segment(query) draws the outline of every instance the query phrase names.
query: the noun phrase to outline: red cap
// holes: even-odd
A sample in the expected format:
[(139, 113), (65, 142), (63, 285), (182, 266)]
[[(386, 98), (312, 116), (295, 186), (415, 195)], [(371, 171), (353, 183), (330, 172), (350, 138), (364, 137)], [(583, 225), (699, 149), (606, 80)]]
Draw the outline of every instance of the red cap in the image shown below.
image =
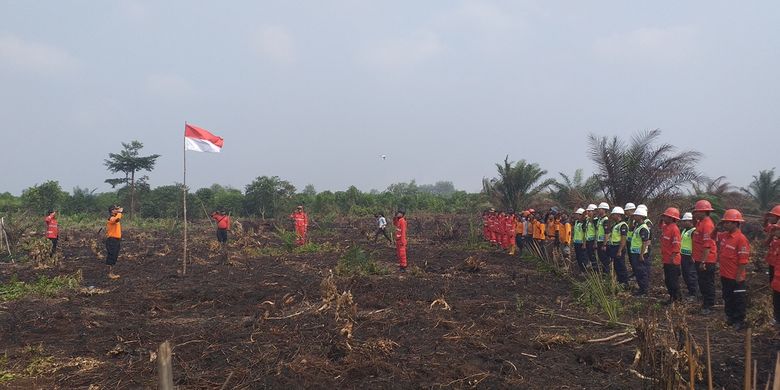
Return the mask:
[(770, 214), (780, 217), (780, 205), (776, 205), (768, 212), (765, 214)]

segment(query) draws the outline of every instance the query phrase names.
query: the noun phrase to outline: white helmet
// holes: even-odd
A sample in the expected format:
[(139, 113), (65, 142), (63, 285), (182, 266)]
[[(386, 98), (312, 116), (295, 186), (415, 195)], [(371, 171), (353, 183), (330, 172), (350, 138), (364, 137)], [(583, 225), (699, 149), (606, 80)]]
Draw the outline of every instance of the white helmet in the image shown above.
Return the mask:
[(582, 208), (578, 208), (574, 213), (575, 214), (580, 214), (580, 215), (584, 213), (586, 211)]
[(690, 212), (686, 212), (682, 217), (681, 221), (691, 221), (693, 220), (692, 213)]
[(630, 210), (634, 210), (636, 209), (636, 205), (634, 203), (630, 203), (630, 202), (625, 205), (625, 209), (626, 211)]
[(641, 204), (637, 206), (637, 209), (643, 209), (647, 210), (648, 209), (646, 205), (645, 204)]
[(586, 211), (593, 211), (597, 209), (597, 206), (594, 204), (589, 204), (586, 209)]
[(616, 214), (625, 215), (624, 209), (618, 206), (615, 206), (611, 212), (611, 214)]
[(634, 215), (639, 216), (646, 217), (648, 216), (648, 212), (646, 208), (637, 207), (637, 208), (634, 213)]
[(605, 202), (601, 202), (598, 206), (598, 210), (599, 209), (609, 210), (609, 204)]

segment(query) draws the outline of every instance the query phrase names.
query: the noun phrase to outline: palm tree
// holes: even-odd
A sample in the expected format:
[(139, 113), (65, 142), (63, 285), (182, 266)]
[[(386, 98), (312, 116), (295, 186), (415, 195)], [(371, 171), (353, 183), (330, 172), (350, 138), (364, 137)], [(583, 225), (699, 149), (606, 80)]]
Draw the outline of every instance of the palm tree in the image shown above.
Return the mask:
[(597, 167), (597, 179), (609, 202), (615, 204), (623, 204), (627, 202), (646, 203), (652, 200), (659, 204), (679, 195), (680, 188), (686, 183), (699, 180), (700, 175), (694, 168), (701, 156), (700, 152), (688, 151), (676, 153), (676, 148), (670, 144), (654, 145), (661, 134), (660, 130), (656, 130), (640, 132), (632, 137), (629, 144), (617, 137), (609, 138), (589, 135), (590, 154)]
[(761, 170), (758, 176), (753, 175), (753, 181), (749, 184), (747, 189), (741, 187), (741, 190), (752, 198), (759, 206), (761, 210), (766, 210), (774, 204), (780, 201), (780, 178), (775, 179), (775, 167), (770, 170)]
[(717, 197), (721, 197), (733, 191), (735, 187), (729, 183), (724, 175), (714, 179), (702, 176), (698, 181), (692, 181), (692, 190), (691, 195), (701, 196), (706, 195), (711, 195)]
[(574, 209), (597, 198), (600, 190), (599, 183), (596, 175), (592, 175), (585, 180), (583, 178), (583, 169), (577, 169), (571, 178), (567, 175), (563, 173), (558, 173), (563, 181), (557, 181), (552, 184), (553, 190), (551, 195), (559, 204), (567, 208)]
[(508, 155), (502, 164), (496, 164), (499, 177), (490, 179), (483, 179), (483, 193), (487, 195), (493, 204), (506, 209), (518, 210), (520, 205), (524, 205), (532, 198), (547, 188), (554, 183), (554, 179), (547, 179), (537, 184), (547, 172), (539, 167), (537, 163), (527, 163), (524, 159), (514, 163), (508, 160)]

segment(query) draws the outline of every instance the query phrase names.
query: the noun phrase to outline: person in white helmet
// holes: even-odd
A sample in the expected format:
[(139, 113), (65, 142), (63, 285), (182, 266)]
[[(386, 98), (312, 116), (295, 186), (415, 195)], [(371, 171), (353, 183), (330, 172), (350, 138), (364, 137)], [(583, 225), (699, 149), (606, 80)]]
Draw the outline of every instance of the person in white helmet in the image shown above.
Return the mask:
[(650, 228), (647, 223), (647, 209), (638, 207), (634, 212), (633, 216), (636, 226), (634, 230), (630, 248), (630, 258), (639, 289), (634, 295), (637, 296), (646, 296), (649, 292), (651, 264), (652, 259), (649, 253), (649, 249), (651, 242), (651, 235)]
[(612, 223), (611, 231), (608, 238), (608, 256), (610, 256), (611, 260), (616, 276), (618, 282), (627, 290), (629, 282), (628, 272), (626, 268), (625, 259), (628, 230), (628, 225), (624, 218), (624, 209), (618, 206), (613, 209), (611, 213)]
[(605, 202), (601, 202), (597, 208), (596, 227), (597, 232), (596, 245), (597, 255), (602, 267), (602, 272), (606, 274), (610, 273), (612, 268), (611, 259), (608, 255), (606, 243), (607, 243), (609, 218), (608, 216), (609, 210), (609, 204)]
[(681, 267), (682, 277), (687, 288), (688, 292), (687, 300), (694, 301), (699, 297), (698, 277), (695, 263), (692, 258), (692, 236), (696, 229), (693, 225), (693, 217), (691, 212), (685, 212), (679, 222), (681, 234), (681, 246), (680, 250), (681, 256)]
[(576, 261), (580, 271), (585, 272), (587, 268), (587, 259), (585, 253), (585, 234), (584, 215), (585, 211), (583, 208), (579, 208), (573, 213), (574, 225), (572, 231), (572, 240), (574, 247)]
[(596, 249), (597, 227), (596, 229), (597, 222), (594, 213), (597, 208), (596, 204), (589, 204), (586, 209), (584, 223), (585, 221), (585, 251), (588, 262), (594, 270), (598, 270), (599, 266), (596, 257)]
[(627, 246), (630, 246), (630, 242), (633, 234), (633, 217), (632, 219), (633, 214), (636, 209), (636, 205), (630, 202), (625, 205), (624, 209), (625, 215), (625, 219), (624, 219), (627, 223), (629, 228), (627, 238)]

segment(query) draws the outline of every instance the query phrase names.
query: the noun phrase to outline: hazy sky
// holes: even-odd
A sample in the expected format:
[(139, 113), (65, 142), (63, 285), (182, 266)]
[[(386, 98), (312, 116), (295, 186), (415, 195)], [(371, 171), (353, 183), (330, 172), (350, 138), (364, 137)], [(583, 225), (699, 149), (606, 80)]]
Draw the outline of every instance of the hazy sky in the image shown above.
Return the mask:
[(311, 182), (318, 189), (344, 189), (352, 183), (365, 191), (414, 178), (419, 184), (451, 179), (458, 188), (475, 191), (505, 155), (538, 163), (552, 174), (593, 168), (587, 156), (587, 133), (628, 136), (637, 130), (661, 128), (666, 142), (705, 153), (700, 169), (712, 177), (724, 175), (735, 185), (746, 185), (758, 170), (780, 165), (777, 149), (780, 142), (780, 1), (363, 1), (0, 1), (0, 191), (16, 192), (49, 179), (59, 180), (66, 191), (76, 186), (108, 190), (103, 159), (124, 141), (140, 140), (146, 153), (162, 154), (151, 177), (152, 186), (181, 182), (183, 121), (197, 124), (225, 138), (223, 154), (188, 153), (188, 184), (194, 189), (217, 182), (241, 188), (259, 175), (277, 175), (302, 188)]

